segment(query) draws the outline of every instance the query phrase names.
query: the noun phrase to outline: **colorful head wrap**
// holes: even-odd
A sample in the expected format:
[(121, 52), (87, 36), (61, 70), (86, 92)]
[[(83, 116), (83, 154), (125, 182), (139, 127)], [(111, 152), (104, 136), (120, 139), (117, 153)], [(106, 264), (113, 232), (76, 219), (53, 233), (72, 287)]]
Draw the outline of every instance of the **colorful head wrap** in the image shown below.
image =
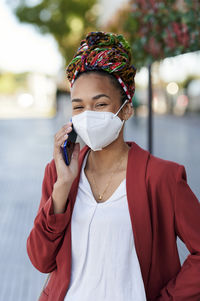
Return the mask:
[(79, 73), (86, 71), (97, 70), (103, 70), (109, 73), (114, 75), (117, 79), (125, 92), (130, 103), (135, 91), (135, 84), (134, 80), (136, 69), (131, 63), (131, 49), (128, 43), (122, 35), (115, 34), (111, 33), (99, 32), (90, 32), (86, 37), (86, 39), (82, 40), (80, 46), (77, 51), (74, 57), (66, 69), (67, 77), (70, 82), (72, 86)]

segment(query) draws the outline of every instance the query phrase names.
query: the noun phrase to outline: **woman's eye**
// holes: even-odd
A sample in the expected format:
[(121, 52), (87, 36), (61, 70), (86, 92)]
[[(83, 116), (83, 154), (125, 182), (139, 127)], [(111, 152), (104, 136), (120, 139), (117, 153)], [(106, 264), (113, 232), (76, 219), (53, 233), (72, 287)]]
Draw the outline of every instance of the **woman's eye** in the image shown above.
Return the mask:
[(73, 108), (73, 110), (82, 109), (84, 107), (82, 106), (77, 106)]
[(99, 103), (95, 106), (100, 107), (108, 105), (105, 103)]

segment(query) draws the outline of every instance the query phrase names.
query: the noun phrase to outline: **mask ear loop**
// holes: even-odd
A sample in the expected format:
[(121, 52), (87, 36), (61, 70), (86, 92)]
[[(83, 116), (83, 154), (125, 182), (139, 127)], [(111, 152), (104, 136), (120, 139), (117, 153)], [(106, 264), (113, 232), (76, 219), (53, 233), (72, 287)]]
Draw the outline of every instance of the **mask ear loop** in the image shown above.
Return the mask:
[(115, 113), (113, 117), (116, 117), (120, 111), (125, 105), (128, 101), (128, 99), (126, 99), (126, 100), (121, 106), (117, 112), (118, 113)]

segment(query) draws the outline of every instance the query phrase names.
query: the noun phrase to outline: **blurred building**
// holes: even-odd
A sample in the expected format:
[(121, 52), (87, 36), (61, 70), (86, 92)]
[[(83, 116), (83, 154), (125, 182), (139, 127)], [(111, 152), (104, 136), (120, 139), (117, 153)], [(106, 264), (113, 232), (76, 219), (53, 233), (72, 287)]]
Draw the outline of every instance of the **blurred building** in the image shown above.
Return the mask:
[(27, 73), (25, 77), (23, 82), (18, 83), (15, 89), (12, 93), (0, 93), (0, 119), (19, 118), (49, 118), (54, 116), (56, 112), (56, 83), (55, 78), (41, 73), (31, 72), (33, 73)]

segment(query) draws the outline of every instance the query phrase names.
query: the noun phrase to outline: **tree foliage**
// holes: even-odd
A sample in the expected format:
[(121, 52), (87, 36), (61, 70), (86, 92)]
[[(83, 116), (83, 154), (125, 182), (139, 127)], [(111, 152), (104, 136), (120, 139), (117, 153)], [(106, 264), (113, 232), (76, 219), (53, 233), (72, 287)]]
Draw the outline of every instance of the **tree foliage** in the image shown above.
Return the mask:
[(24, 0), (19, 0), (19, 3), (15, 9), (15, 13), (18, 18), (21, 22), (29, 23), (37, 26), (42, 33), (48, 33), (52, 34), (58, 43), (60, 51), (68, 63), (71, 59), (80, 41), (85, 35), (87, 32), (91, 31), (96, 30), (97, 5), (95, 0), (41, 0), (37, 5), (33, 6), (28, 5)]
[(138, 68), (164, 58), (181, 54), (188, 52), (200, 50), (200, 1), (182, 0), (130, 0), (129, 5), (118, 11), (118, 12), (114, 19), (108, 24), (107, 29), (108, 30), (116, 32), (123, 32), (126, 36), (131, 44), (134, 56), (135, 64)]

